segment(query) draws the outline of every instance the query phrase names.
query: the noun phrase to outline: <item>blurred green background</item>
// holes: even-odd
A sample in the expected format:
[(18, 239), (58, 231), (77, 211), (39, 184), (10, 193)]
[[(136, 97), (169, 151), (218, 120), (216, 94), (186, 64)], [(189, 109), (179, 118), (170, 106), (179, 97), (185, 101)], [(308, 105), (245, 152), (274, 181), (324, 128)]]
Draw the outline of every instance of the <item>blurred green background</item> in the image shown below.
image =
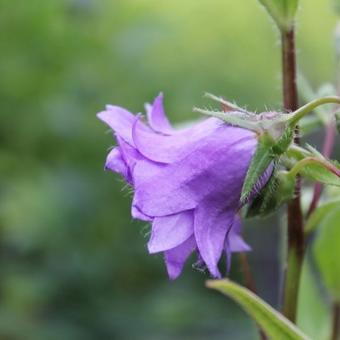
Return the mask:
[[(238, 307), (228, 300), (204, 288), (204, 281), (208, 276), (192, 269), (189, 261), (181, 278), (174, 282), (168, 281), (162, 256), (149, 256), (146, 251), (147, 233), (144, 224), (132, 220), (130, 216), (130, 199), (119, 176), (103, 171), (104, 160), (113, 140), (107, 129), (94, 115), (109, 103), (125, 106), (133, 112), (142, 111), (144, 102), (151, 101), (162, 90), (165, 94), (165, 108), (174, 124), (199, 117), (191, 111), (193, 106), (209, 104), (201, 97), (205, 91), (224, 96), (252, 110), (280, 107), (280, 55), (278, 35), (263, 9), (253, 0), (39, 0), (21, 1), (0, 0), (0, 178), (0, 339), (256, 339), (256, 327)], [(331, 2), (322, 0), (302, 0), (298, 18), (298, 60), (300, 68), (315, 86), (334, 79), (335, 62), (333, 40), (333, 33), (337, 18), (332, 11)], [(260, 294), (274, 306), (278, 305), (280, 270), (279, 218), (275, 216), (264, 222), (246, 221), (245, 236), (253, 248), (250, 258)], [(317, 312), (315, 320), (304, 319), (304, 327), (323, 328), (325, 323)], [(235, 255), (231, 276), (236, 280), (243, 280)], [(304, 292), (314, 292), (314, 287), (307, 287)], [(313, 304), (313, 300), (306, 295), (306, 300)]]

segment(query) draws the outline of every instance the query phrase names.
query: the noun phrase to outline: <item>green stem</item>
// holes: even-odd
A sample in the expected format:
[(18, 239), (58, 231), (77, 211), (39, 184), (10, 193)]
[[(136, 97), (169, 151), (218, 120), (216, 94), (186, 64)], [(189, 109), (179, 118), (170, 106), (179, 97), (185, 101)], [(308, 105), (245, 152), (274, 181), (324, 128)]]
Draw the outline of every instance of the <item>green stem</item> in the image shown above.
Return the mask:
[(289, 121), (291, 125), (291, 126), (295, 126), (301, 118), (302, 118), (307, 114), (311, 112), (316, 108), (321, 105), (334, 103), (335, 104), (340, 104), (340, 97), (334, 96), (328, 96), (322, 98), (316, 99), (306, 104), (291, 114), (293, 116), (292, 117)]
[(306, 165), (311, 164), (317, 164), (322, 166), (337, 176), (340, 177), (340, 170), (330, 163), (324, 160), (313, 157), (307, 157), (296, 163), (289, 172), (288, 175), (294, 177), (299, 173), (301, 169), (303, 169)]
[(286, 153), (288, 157), (291, 157), (295, 159), (300, 160), (304, 158), (304, 157), (308, 157), (312, 155), (311, 152), (298, 145), (294, 144), (292, 144), (288, 149)]
[[(287, 233), (288, 231), (288, 255), (283, 294), (284, 292), (283, 303), (283, 314), (295, 324), (296, 319), (298, 292), (304, 253), (304, 243), (303, 220), (300, 199), (300, 193), (301, 181), (298, 175), (296, 182), (295, 197), (288, 204), (287, 216), (288, 224)], [(282, 42), (282, 63), (283, 85), (283, 90), (284, 108), (289, 112), (297, 111), (298, 107), (298, 99), (296, 81), (296, 63), (294, 27), (287, 31), (282, 30), (281, 34)], [(300, 140), (298, 127), (296, 127), (295, 137), (294, 141), (298, 145)]]
[(294, 323), (296, 322), (297, 305), (299, 288), (301, 272), (302, 265), (303, 261), (303, 257), (296, 248), (291, 247), (288, 251), (287, 267), (285, 281), (284, 292), (283, 290), (284, 295), (283, 314)]

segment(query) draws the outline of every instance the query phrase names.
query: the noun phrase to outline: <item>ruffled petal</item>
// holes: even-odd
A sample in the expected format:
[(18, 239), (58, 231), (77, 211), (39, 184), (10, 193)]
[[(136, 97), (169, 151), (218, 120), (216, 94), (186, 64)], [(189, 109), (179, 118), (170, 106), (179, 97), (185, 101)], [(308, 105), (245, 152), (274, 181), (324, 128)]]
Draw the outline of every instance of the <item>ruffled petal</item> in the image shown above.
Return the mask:
[(213, 204), (205, 204), (200, 206), (199, 206), (195, 212), (194, 223), (194, 232), (197, 245), (200, 255), (206, 264), (212, 276), (220, 278), (221, 276), (218, 267), (218, 262), (222, 254), (224, 248), (226, 235), (232, 224), (234, 219), (234, 211), (223, 211), (216, 209)]
[(128, 178), (128, 168), (122, 157), (120, 148), (118, 147), (114, 147), (109, 153), (106, 160), (105, 167), (106, 170), (110, 170), (114, 172), (116, 172), (120, 174), (126, 179)]
[(131, 145), (133, 145), (132, 134), (132, 127), (135, 121), (136, 117), (131, 113), (123, 108), (116, 106), (107, 105), (106, 110), (98, 113), (97, 117), (109, 126), (115, 133), (115, 134), (123, 139)]
[(151, 216), (146, 215), (142, 212), (140, 211), (138, 207), (132, 204), (131, 210), (131, 214), (134, 219), (138, 219), (144, 221), (150, 222), (154, 220), (153, 219)]
[(130, 184), (134, 185), (133, 171), (135, 166), (137, 162), (144, 159), (144, 157), (132, 146), (127, 143), (124, 139), (117, 136), (117, 140), (120, 147), (121, 155), (128, 168), (128, 173), (127, 180)]
[(163, 134), (168, 135), (173, 133), (173, 129), (170, 124), (166, 116), (163, 105), (163, 95), (161, 92), (155, 99), (153, 103), (153, 105), (146, 105), (147, 116), (148, 122), (151, 128), (155, 131)]
[[(136, 121), (132, 129), (132, 135), (134, 143), (139, 152), (152, 161), (164, 163), (171, 163), (179, 161), (195, 150), (200, 144), (204, 143), (204, 139), (211, 135), (220, 127), (225, 124), (220, 120), (214, 118), (210, 118), (189, 128), (179, 131), (172, 135), (164, 135), (158, 134), (151, 130), (146, 128), (140, 121)], [(247, 132), (246, 133), (242, 132), (240, 138), (245, 135), (249, 135), (248, 130), (242, 130)]]
[(152, 182), (156, 177), (156, 176), (160, 175), (165, 167), (165, 165), (161, 163), (159, 163), (153, 162), (148, 160), (143, 157), (143, 158), (135, 162), (133, 168), (134, 185), (136, 190), (147, 182)]
[(196, 244), (194, 236), (191, 237), (176, 247), (171, 249), (164, 252), (165, 257), (165, 261), (169, 278), (173, 280), (177, 278), (181, 273), (185, 262), (190, 255), (194, 251)]
[[(134, 175), (136, 179), (135, 204), (146, 214), (152, 216), (161, 216), (178, 213), (179, 211), (193, 209), (206, 199), (213, 199), (223, 203), (225, 207), (232, 206), (238, 204), (243, 183), (251, 158), (256, 146), (256, 140), (253, 134), (245, 130), (224, 125), (203, 142), (193, 151), (182, 160), (173, 164), (161, 165), (151, 162), (138, 162), (134, 169)], [(153, 171), (153, 175), (146, 178), (144, 174)], [(241, 138), (237, 137), (237, 133), (241, 133)]]
[(193, 211), (184, 211), (178, 214), (161, 217), (156, 217), (153, 222), (152, 229), (151, 237), (148, 243), (148, 247), (149, 253), (155, 253), (171, 249), (181, 244), (191, 236), (193, 235), (194, 228), (193, 223)]

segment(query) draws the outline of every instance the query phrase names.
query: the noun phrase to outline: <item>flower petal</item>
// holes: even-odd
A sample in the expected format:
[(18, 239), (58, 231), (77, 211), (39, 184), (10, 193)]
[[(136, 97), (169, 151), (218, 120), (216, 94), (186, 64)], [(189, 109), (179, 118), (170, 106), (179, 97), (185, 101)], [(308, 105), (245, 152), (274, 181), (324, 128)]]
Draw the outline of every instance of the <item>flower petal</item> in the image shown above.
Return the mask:
[(194, 229), (195, 237), (199, 253), (206, 264), (210, 272), (213, 277), (221, 277), (218, 267), (218, 262), (222, 254), (224, 248), (226, 235), (233, 222), (234, 216), (234, 211), (222, 211), (218, 209), (212, 204), (204, 204), (200, 206), (195, 210), (194, 225)]
[[(161, 216), (173, 214), (183, 210), (193, 209), (206, 199), (214, 199), (224, 203), (225, 207), (238, 204), (243, 183), (250, 161), (256, 145), (256, 140), (253, 134), (245, 133), (243, 129), (233, 128), (224, 125), (202, 143), (184, 159), (175, 163), (161, 166), (155, 163), (142, 161), (137, 163), (134, 169), (134, 176), (136, 180), (135, 203), (146, 215), (155, 216)], [(153, 175), (141, 180), (137, 178), (143, 178), (144, 174), (153, 171)], [(237, 133), (241, 133), (241, 137), (237, 137)]]
[(196, 246), (196, 244), (194, 236), (191, 237), (176, 247), (171, 249), (164, 252), (165, 257), (165, 261), (169, 278), (173, 280), (177, 278), (181, 274), (184, 264), (186, 260), (194, 250)]
[(132, 129), (132, 133), (134, 144), (140, 153), (152, 161), (166, 163), (172, 163), (182, 159), (196, 149), (204, 140), (204, 139), (212, 134), (220, 127), (225, 124), (220, 120), (214, 118), (210, 118), (189, 128), (179, 131), (172, 135), (164, 135), (158, 134), (151, 130), (146, 128), (140, 121), (136, 121)]
[(144, 214), (145, 213), (141, 212), (137, 206), (132, 204), (131, 210), (131, 214), (134, 219), (138, 219), (144, 221), (150, 222), (153, 221), (153, 218)]
[(240, 216), (235, 216), (235, 218), (231, 229), (227, 237), (226, 247), (228, 247), (230, 252), (243, 252), (250, 251), (251, 247), (243, 240), (241, 233), (241, 221), (239, 217)]
[(156, 217), (153, 222), (152, 229), (151, 237), (148, 243), (148, 247), (149, 253), (155, 253), (171, 249), (179, 245), (189, 238), (193, 233), (194, 226), (193, 225), (193, 211), (183, 211), (183, 212), (173, 215), (166, 216), (162, 217)]
[[(138, 117), (137, 117), (127, 110), (121, 107), (117, 106), (107, 105), (106, 110), (101, 112), (97, 113), (97, 117), (109, 126), (115, 133), (119, 137), (123, 139), (132, 146), (134, 146), (132, 135), (132, 128), (135, 122)], [(142, 131), (146, 128), (144, 124), (140, 123), (138, 128)]]
[(138, 161), (144, 159), (144, 157), (132, 146), (127, 143), (124, 139), (117, 136), (117, 140), (120, 147), (121, 155), (128, 168), (128, 173), (127, 180), (130, 184), (134, 184), (133, 173), (134, 168), (137, 162)]
[(120, 148), (118, 147), (114, 147), (109, 153), (106, 160), (105, 167), (106, 170), (110, 170), (114, 172), (116, 172), (120, 174), (126, 179), (128, 178), (128, 168), (122, 157)]
[(170, 124), (165, 114), (163, 104), (163, 95), (161, 92), (155, 99), (153, 103), (153, 105), (146, 105), (146, 107), (148, 122), (151, 128), (155, 131), (163, 134), (168, 135), (173, 133), (173, 129)]

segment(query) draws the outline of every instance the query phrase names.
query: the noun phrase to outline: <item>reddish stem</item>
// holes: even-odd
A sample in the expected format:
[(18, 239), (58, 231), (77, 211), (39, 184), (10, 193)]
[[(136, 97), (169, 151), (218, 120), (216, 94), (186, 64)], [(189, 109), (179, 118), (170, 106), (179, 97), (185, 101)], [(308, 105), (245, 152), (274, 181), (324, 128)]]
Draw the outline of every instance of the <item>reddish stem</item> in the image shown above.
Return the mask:
[(333, 306), (333, 314), (332, 327), (332, 331), (331, 340), (339, 340), (340, 336), (340, 304), (336, 302), (335, 302)]
[[(288, 262), (285, 275), (283, 313), (288, 319), (295, 323), (296, 319), (298, 292), (304, 253), (304, 245), (303, 218), (300, 200), (301, 180), (298, 175), (296, 183), (295, 196), (288, 204)], [(295, 111), (298, 107), (298, 97), (296, 81), (296, 64), (295, 41), (294, 27), (287, 31), (282, 31), (282, 63), (283, 85), (283, 91), (284, 107), (288, 112)], [(300, 141), (298, 128), (297, 127), (294, 140), (297, 145)]]
[[(247, 255), (245, 252), (241, 252), (238, 257), (240, 262), (243, 273), (245, 287), (246, 287), (255, 294), (257, 295), (256, 283), (252, 274), (248, 260)], [(266, 340), (268, 339), (264, 331), (258, 326), (259, 335), (262, 340)]]
[(241, 266), (243, 272), (244, 282), (245, 287), (246, 287), (254, 293), (257, 294), (255, 281), (251, 271), (249, 263), (247, 257), (246, 253), (242, 252), (238, 254), (238, 255)]

